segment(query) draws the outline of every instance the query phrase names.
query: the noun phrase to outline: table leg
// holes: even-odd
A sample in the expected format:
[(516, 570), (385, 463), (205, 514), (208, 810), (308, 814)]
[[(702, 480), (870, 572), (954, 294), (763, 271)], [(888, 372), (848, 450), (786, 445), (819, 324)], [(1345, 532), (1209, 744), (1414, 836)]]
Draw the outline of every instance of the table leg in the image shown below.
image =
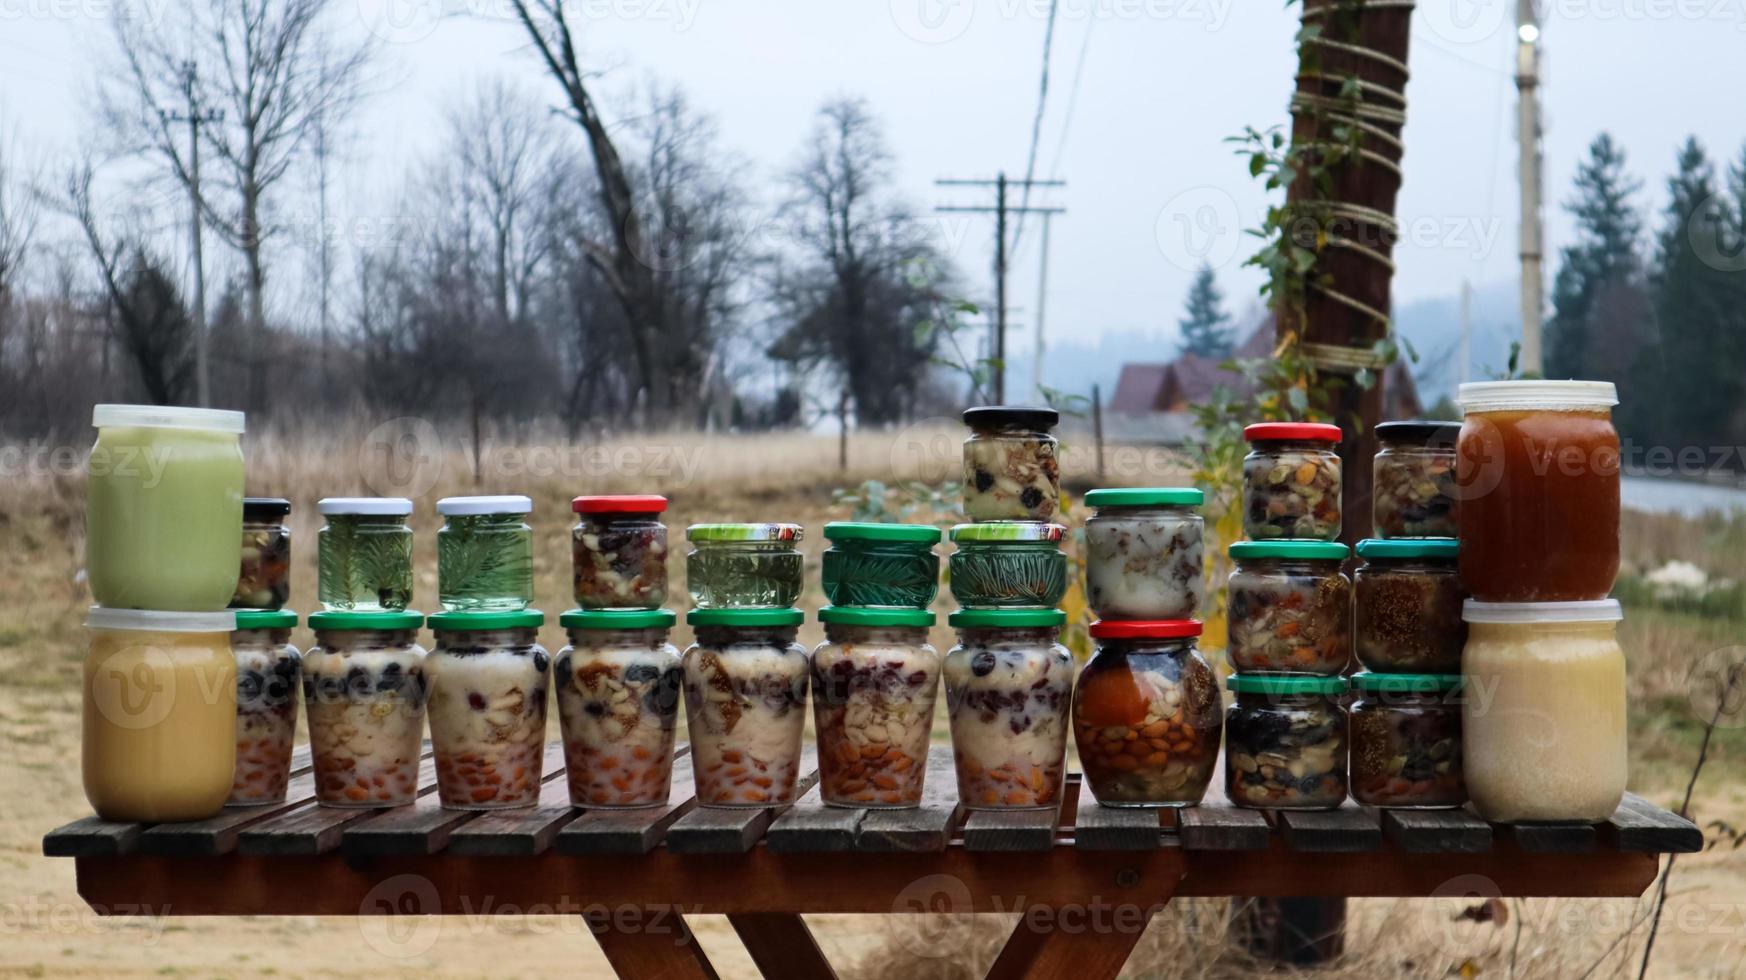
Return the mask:
[(795, 913), (740, 913), (727, 915), (729, 920), (763, 977), (783, 980), (835, 980), (835, 974), (800, 915)]
[(1022, 917), (986, 976), (990, 980), (1115, 980), (1154, 913), (1163, 906), (1126, 906), (1129, 914), (1100, 922), (1077, 914), (1070, 920), (1055, 909), (1047, 917), (1034, 910)]
[(641, 914), (626, 920), (606, 911), (587, 912), (584, 917), (599, 946), (617, 975), (632, 980), (718, 980), (718, 976), (680, 913), (669, 910), (638, 910)]

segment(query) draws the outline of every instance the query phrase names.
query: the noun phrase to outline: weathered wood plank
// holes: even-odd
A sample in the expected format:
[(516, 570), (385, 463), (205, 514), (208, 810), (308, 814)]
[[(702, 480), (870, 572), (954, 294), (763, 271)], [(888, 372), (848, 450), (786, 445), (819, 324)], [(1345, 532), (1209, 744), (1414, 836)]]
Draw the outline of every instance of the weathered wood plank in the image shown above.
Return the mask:
[(1115, 980), (1144, 931), (1155, 909), (1149, 905), (1134, 906), (1132, 918), (1122, 918), (1115, 927), (1087, 928), (1067, 922), (1046, 921), (1046, 916), (1029, 914), (1022, 916), (986, 975), (991, 980)]
[(800, 915), (793, 913), (735, 913), (727, 917), (762, 975), (769, 980), (835, 980), (836, 975)]
[(619, 929), (613, 925), (611, 912), (597, 911), (584, 914), (591, 931), (617, 976), (630, 978), (660, 978), (664, 980), (718, 980), (718, 975), (681, 915), (664, 911), (646, 916), (647, 922), (637, 928)]
[(632, 809), (590, 809), (567, 824), (559, 832), (553, 846), (559, 854), (647, 854), (659, 844), (672, 824), (691, 810), (694, 800), (694, 785), (688, 746), (677, 747), (668, 802), (664, 805)]
[(771, 823), (765, 834), (766, 845), (776, 853), (842, 852), (853, 850), (859, 825), (869, 811), (865, 808), (848, 808), (827, 805), (822, 801), (820, 785), (814, 785), (803, 797)]
[(1004, 811), (998, 810), (971, 810), (964, 823), (964, 846), (970, 851), (1048, 851), (1054, 846), (1064, 806), (1077, 806), (1077, 794), (1082, 789), (1076, 780), (1064, 781), (1063, 796), (1071, 796), (1072, 800), (1057, 800), (1054, 806), (1045, 809)]
[(1384, 832), (1401, 849), (1410, 853), (1482, 853), (1491, 849), (1492, 843), (1492, 826), (1467, 810), (1457, 809), (1425, 810), (1386, 809), (1381, 811), (1380, 818)]
[(148, 829), (139, 836), (137, 847), (141, 853), (181, 856), (216, 856), (234, 851), (243, 830), (305, 805), (313, 800), (315, 785), (313, 774), (308, 771), (289, 780), (285, 802), (245, 807), (228, 807), (218, 815), (208, 820), (159, 824)]
[[(321, 854), (340, 846), (347, 828), (375, 818), (389, 809), (332, 807), (309, 802), (242, 829), (237, 842), (237, 851), (246, 854), (271, 855), (308, 855)], [(435, 794), (435, 765), (427, 741), (417, 777), (420, 795)]]
[(543, 782), (537, 804), (533, 807), (483, 812), (474, 819), (453, 829), (448, 838), (448, 849), (456, 854), (536, 855), (548, 848), (563, 827), (581, 812), (571, 806), (568, 783), (565, 777), (562, 742), (550, 742), (547, 746), (543, 762)]
[(1279, 810), (1277, 814), (1281, 834), (1290, 848), (1300, 851), (1324, 853), (1357, 853), (1378, 850), (1382, 844), (1382, 833), (1375, 815), (1348, 800), (1337, 809), (1318, 811)]
[(89, 816), (58, 827), (45, 835), (42, 844), (44, 857), (94, 857), (115, 856), (130, 853), (147, 824), (106, 821), (94, 816)]
[(1661, 808), (1633, 793), (1626, 793), (1619, 808), (1608, 822), (1602, 826), (1602, 837), (1617, 850), (1653, 853), (1694, 853), (1702, 850), (1705, 842), (1703, 832), (1693, 822), (1670, 811)]
[[(788, 809), (789, 805), (759, 808), (712, 808), (699, 805), (670, 825), (666, 837), (667, 847), (678, 854), (719, 854), (744, 852), (754, 846), (772, 822)], [(803, 752), (800, 767), (801, 776), (796, 782), (796, 800), (801, 799), (817, 784), (818, 776), (814, 747), (808, 745)]]
[(1587, 853), (1595, 851), (1598, 835), (1595, 825), (1583, 823), (1541, 823), (1535, 824), (1495, 825), (1494, 833), (1508, 833), (1524, 852), (1543, 854), (1564, 854)]
[(943, 851), (947, 846), (959, 811), (952, 748), (948, 745), (934, 745), (930, 747), (921, 803), (917, 808), (897, 810), (871, 810), (860, 820), (854, 846), (857, 851), (882, 853)]
[(1110, 807), (1098, 803), (1089, 787), (1081, 780), (1073, 830), (1075, 847), (1088, 850), (1149, 850), (1162, 846), (1165, 842), (1161, 827), (1160, 810), (1154, 808)]

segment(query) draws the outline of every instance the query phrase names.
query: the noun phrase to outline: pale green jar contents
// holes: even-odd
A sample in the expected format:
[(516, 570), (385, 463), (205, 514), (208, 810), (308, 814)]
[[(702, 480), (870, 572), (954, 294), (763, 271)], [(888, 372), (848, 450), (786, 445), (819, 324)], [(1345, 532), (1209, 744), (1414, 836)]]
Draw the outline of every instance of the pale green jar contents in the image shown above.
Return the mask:
[(88, 462), (86, 569), (94, 601), (105, 607), (170, 611), (218, 611), (227, 607), (238, 580), (237, 543), (241, 536), (244, 465), (240, 442), (245, 420), (242, 412), (174, 407), (99, 404), (93, 408), (93, 423), (99, 433)]
[(449, 612), (525, 610), (533, 601), (533, 554), (532, 531), (526, 520), (533, 502), (524, 495), (445, 497), (436, 505), (446, 524), (437, 534), (439, 602)]
[(335, 498), (320, 499), (318, 506), (325, 522), (318, 535), (318, 599), (328, 612), (399, 612), (409, 607), (413, 589), (413, 533), (406, 523), (414, 507), (407, 498)]

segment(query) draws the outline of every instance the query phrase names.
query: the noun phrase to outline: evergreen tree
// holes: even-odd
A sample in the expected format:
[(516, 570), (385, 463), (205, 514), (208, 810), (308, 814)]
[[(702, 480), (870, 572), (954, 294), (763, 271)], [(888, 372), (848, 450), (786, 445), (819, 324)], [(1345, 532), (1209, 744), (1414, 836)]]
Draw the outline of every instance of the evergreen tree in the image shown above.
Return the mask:
[(1575, 198), (1564, 205), (1577, 219), (1576, 241), (1561, 252), (1561, 264), (1553, 283), (1553, 314), (1546, 326), (1545, 374), (1553, 378), (1601, 378), (1594, 336), (1597, 330), (1598, 297), (1640, 287), (1641, 263), (1637, 247), (1642, 225), (1630, 199), (1642, 186), (1625, 172), (1624, 153), (1604, 131), (1590, 145), (1588, 158), (1578, 167)]
[(1214, 271), (1209, 264), (1204, 264), (1197, 272), (1186, 302), (1184, 318), (1179, 321), (1182, 336), (1181, 351), (1212, 359), (1223, 359), (1230, 355), (1235, 345), (1235, 338), (1229, 315), (1223, 310), (1223, 295), (1216, 282)]

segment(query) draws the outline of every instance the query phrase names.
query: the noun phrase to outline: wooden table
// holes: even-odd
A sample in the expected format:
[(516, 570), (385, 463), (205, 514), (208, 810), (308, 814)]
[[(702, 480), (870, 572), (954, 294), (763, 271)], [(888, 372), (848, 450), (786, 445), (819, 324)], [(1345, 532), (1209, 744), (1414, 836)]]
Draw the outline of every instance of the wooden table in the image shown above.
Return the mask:
[(802, 781), (803, 799), (787, 808), (724, 810), (695, 807), (689, 761), (682, 746), (668, 805), (633, 811), (583, 811), (569, 806), (561, 746), (548, 745), (543, 791), (536, 808), (482, 813), (440, 809), (427, 745), (418, 802), (390, 810), (335, 809), (315, 805), (306, 746), (296, 755), (287, 803), (231, 810), (207, 821), (152, 826), (80, 819), (45, 836), (44, 852), (76, 859), (78, 892), (99, 914), (238, 915), (440, 915), (508, 908), (582, 915), (620, 977), (711, 977), (715, 974), (683, 921), (686, 914), (725, 914), (765, 977), (808, 978), (833, 976), (800, 913), (1025, 912), (989, 976), (1114, 978), (1152, 916), (1175, 896), (1638, 896), (1654, 881), (1660, 853), (1700, 851), (1703, 835), (1692, 823), (1630, 795), (1607, 823), (1524, 827), (1489, 824), (1467, 811), (1375, 811), (1355, 806), (1319, 813), (1261, 812), (1230, 807), (1217, 779), (1206, 803), (1177, 812), (1100, 808), (1073, 774), (1058, 811), (969, 814), (957, 807), (949, 748), (934, 747), (921, 808), (879, 811), (824, 807), (812, 772)]

